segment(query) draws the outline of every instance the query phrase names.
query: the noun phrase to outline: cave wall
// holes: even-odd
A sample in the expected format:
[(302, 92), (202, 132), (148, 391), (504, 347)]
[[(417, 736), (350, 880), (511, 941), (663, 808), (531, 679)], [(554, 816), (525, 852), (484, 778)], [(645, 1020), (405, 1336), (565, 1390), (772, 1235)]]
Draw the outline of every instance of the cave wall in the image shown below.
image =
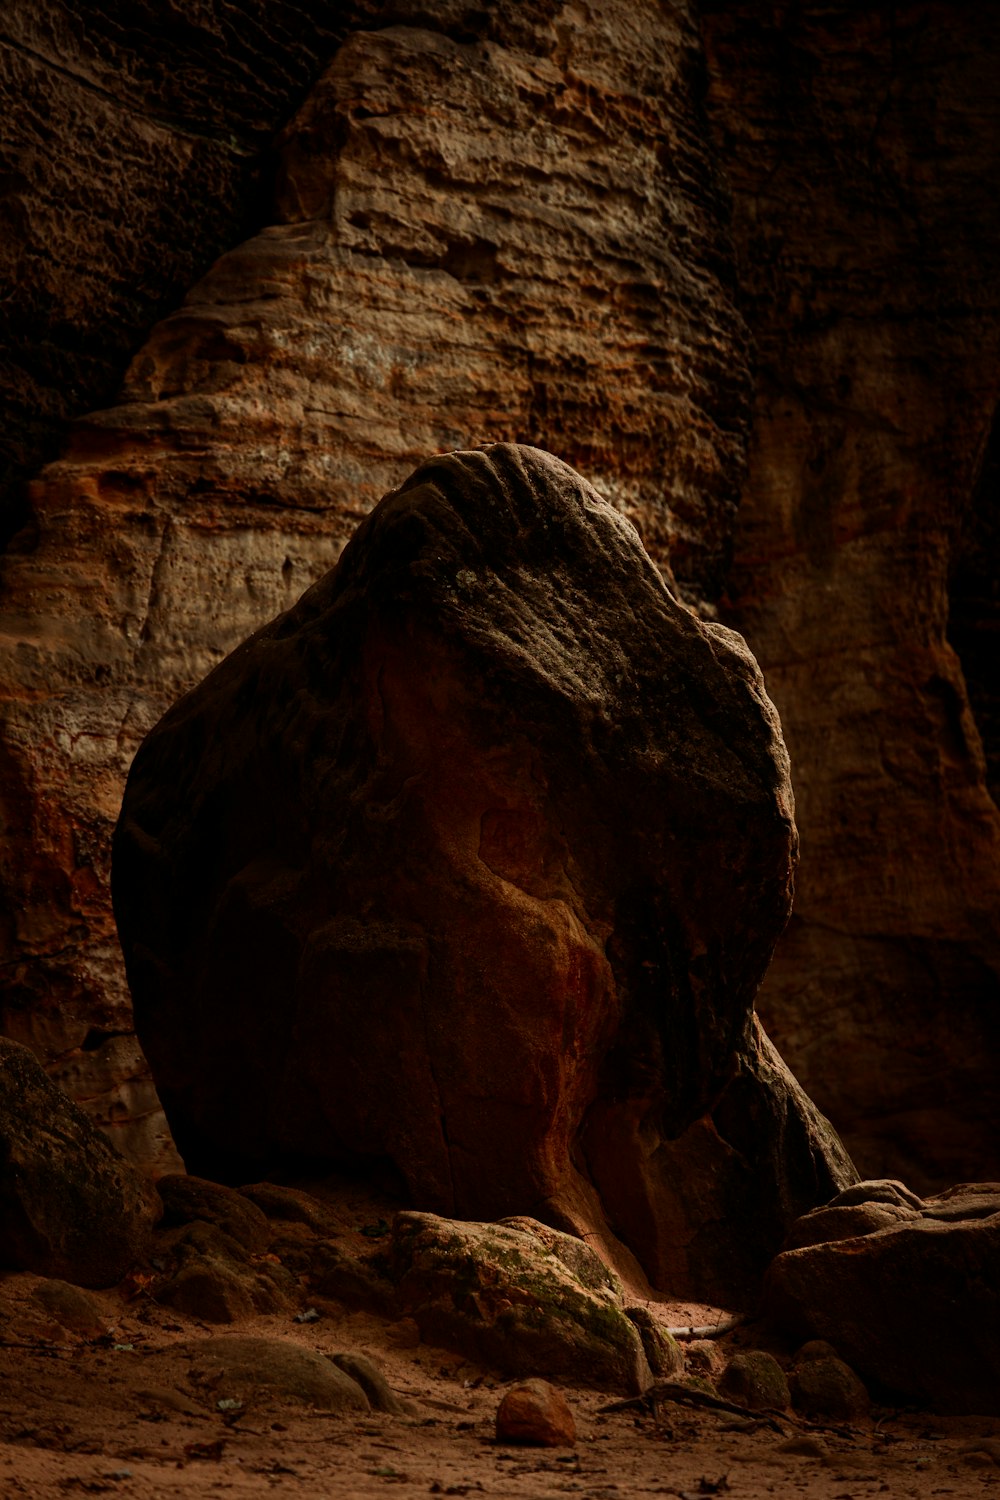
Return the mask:
[(6, 9), (2, 59), (13, 124), (4, 162), (4, 317), (8, 548), (0, 569), (0, 816), (3, 820), (2, 1029), (26, 1042), (133, 1156), (166, 1164), (171, 1150), (134, 1035), (108, 899), (108, 842), (133, 751), (170, 702), (331, 565), (360, 516), (430, 452), (499, 439), (538, 443), (573, 464), (638, 524), (651, 552), (692, 607), (738, 625), (760, 658), (790, 741), (803, 853), (796, 910), (760, 1000), (777, 1043), (868, 1170), (926, 1182), (998, 1173), (998, 813), (985, 784), (996, 573), (989, 431), (997, 403), (997, 21), (974, 6), (733, 3), (455, 3), (172, 6), (169, 27), (156, 0), (126, 30), (95, 6), (84, 19), (51, 1)]

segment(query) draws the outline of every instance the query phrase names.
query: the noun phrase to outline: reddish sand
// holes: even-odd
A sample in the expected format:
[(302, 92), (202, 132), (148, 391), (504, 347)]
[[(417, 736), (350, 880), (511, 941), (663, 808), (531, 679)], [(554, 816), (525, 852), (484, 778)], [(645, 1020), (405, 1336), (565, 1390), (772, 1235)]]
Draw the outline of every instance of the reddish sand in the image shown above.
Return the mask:
[[(413, 1322), (396, 1323), (321, 1301), (318, 1319), (301, 1324), (290, 1311), (223, 1327), (197, 1322), (155, 1302), (139, 1278), (126, 1289), (91, 1294), (101, 1310), (101, 1336), (82, 1337), (64, 1327), (31, 1296), (41, 1279), (26, 1273), (0, 1274), (0, 1499), (98, 1494), (153, 1500), (220, 1494), (239, 1500), (280, 1493), (308, 1500), (382, 1496), (402, 1487), (415, 1494), (614, 1500), (650, 1495), (804, 1496), (808, 1500), (861, 1500), (868, 1496), (994, 1496), (1000, 1500), (1000, 1417), (946, 1417), (876, 1408), (870, 1421), (854, 1429), (808, 1422), (796, 1415), (746, 1417), (664, 1401), (654, 1412), (600, 1412), (615, 1398), (585, 1389), (564, 1388), (579, 1429), (575, 1449), (547, 1450), (497, 1445), (494, 1432), (495, 1411), (509, 1381), (450, 1352), (420, 1343)], [(247, 1391), (238, 1410), (220, 1409), (217, 1390), (193, 1376), (192, 1346), (202, 1339), (246, 1335), (278, 1337), (323, 1353), (363, 1353), (380, 1367), (395, 1392), (411, 1404), (412, 1415), (333, 1416), (273, 1394)], [(339, 1221), (338, 1239), (356, 1254), (369, 1244), (355, 1226), (392, 1211), (390, 1203), (368, 1190), (321, 1194)], [(717, 1375), (733, 1345), (753, 1347), (756, 1330), (742, 1328), (722, 1340), (686, 1344), (688, 1373)], [(654, 1309), (670, 1325), (717, 1323), (724, 1315), (717, 1309), (675, 1304)]]

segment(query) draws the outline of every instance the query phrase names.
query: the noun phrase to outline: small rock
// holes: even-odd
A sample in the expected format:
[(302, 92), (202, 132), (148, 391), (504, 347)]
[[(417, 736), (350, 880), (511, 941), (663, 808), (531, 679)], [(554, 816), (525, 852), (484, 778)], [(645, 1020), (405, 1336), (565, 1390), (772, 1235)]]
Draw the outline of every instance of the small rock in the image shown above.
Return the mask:
[(836, 1356), (824, 1355), (810, 1358), (798, 1365), (792, 1376), (792, 1393), (795, 1409), (807, 1415), (839, 1421), (853, 1422), (864, 1419), (870, 1411), (870, 1398), (865, 1386), (855, 1372)]
[(266, 1248), (270, 1232), (267, 1218), (260, 1208), (241, 1193), (229, 1187), (194, 1176), (179, 1174), (170, 1174), (159, 1179), (158, 1188), (164, 1204), (164, 1227), (200, 1221), (217, 1225), (249, 1252), (257, 1254)]
[(136, 1400), (155, 1408), (161, 1408), (192, 1416), (202, 1416), (202, 1409), (187, 1396), (172, 1387), (147, 1386), (134, 1390), (133, 1395)]
[(262, 1258), (253, 1261), (248, 1250), (219, 1223), (199, 1220), (184, 1227), (172, 1245), (180, 1269), (158, 1292), (158, 1299), (189, 1316), (216, 1323), (232, 1323), (259, 1313), (287, 1311), (301, 1296), (299, 1284), (287, 1269)]
[(807, 1434), (797, 1435), (778, 1445), (776, 1451), (780, 1453), (823, 1461), (827, 1461), (830, 1455), (827, 1445), (819, 1438)]
[(1000, 1438), (993, 1438), (988, 1437), (975, 1439), (963, 1445), (959, 1452), (963, 1455), (979, 1454), (987, 1458), (996, 1465), (1000, 1467)]
[(236, 1323), (254, 1315), (253, 1301), (244, 1280), (228, 1266), (207, 1261), (183, 1267), (160, 1291), (159, 1300), (185, 1315), (206, 1322), (222, 1324)]
[(719, 1392), (727, 1398), (753, 1410), (768, 1408), (783, 1410), (790, 1405), (790, 1391), (784, 1372), (773, 1356), (765, 1351), (754, 1350), (736, 1354), (730, 1361), (720, 1380)]
[(63, 1327), (86, 1337), (97, 1338), (107, 1333), (110, 1320), (96, 1299), (80, 1288), (58, 1279), (49, 1279), (38, 1284), (31, 1294), (33, 1301), (44, 1309)]
[(351, 1255), (338, 1245), (327, 1241), (321, 1241), (314, 1244), (308, 1258), (309, 1285), (316, 1294), (353, 1308), (359, 1308), (384, 1315), (392, 1313), (394, 1296), (392, 1285), (365, 1261)]
[(207, 1340), (187, 1348), (195, 1363), (195, 1376), (220, 1382), (222, 1395), (244, 1399), (249, 1391), (263, 1387), (330, 1411), (369, 1411), (370, 1404), (365, 1392), (351, 1377), (323, 1355), (277, 1339), (267, 1338), (242, 1338), (226, 1336)]
[(385, 1377), (373, 1362), (364, 1356), (347, 1352), (329, 1356), (333, 1363), (358, 1384), (365, 1393), (373, 1409), (396, 1415), (406, 1415), (411, 1408), (397, 1397), (388, 1384)]
[(839, 1354), (836, 1348), (830, 1343), (822, 1339), (813, 1339), (804, 1343), (797, 1352), (795, 1356), (796, 1366), (800, 1366), (814, 1359), (829, 1358), (840, 1358)]
[(659, 1325), (646, 1307), (637, 1305), (624, 1308), (627, 1316), (639, 1333), (650, 1370), (657, 1379), (672, 1378), (684, 1371), (684, 1355), (679, 1345), (670, 1333)]
[(561, 1392), (545, 1380), (534, 1378), (520, 1383), (506, 1392), (498, 1408), (496, 1419), (497, 1442), (552, 1447), (570, 1447), (576, 1444), (576, 1430), (573, 1415)]
[(304, 1225), (323, 1238), (335, 1237), (340, 1230), (336, 1215), (322, 1202), (303, 1190), (266, 1182), (242, 1186), (238, 1192), (263, 1212), (269, 1220)]

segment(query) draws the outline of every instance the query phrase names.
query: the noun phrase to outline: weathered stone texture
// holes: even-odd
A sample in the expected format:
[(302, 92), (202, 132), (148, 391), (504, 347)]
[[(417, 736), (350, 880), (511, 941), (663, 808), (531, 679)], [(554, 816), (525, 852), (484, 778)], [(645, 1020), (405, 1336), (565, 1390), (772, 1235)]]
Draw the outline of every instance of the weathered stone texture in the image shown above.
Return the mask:
[(163, 1209), (156, 1191), (134, 1166), (115, 1151), (85, 1114), (50, 1081), (29, 1049), (0, 1037), (0, 1268), (27, 1270), (89, 1286), (106, 1287), (120, 1280), (148, 1249), (152, 1229)]
[(307, 5), (218, 0), (166, 8), (155, 0), (129, 5), (70, 5), (58, 0), (9, 0), (0, 16), (0, 97), (5, 125), (0, 155), (0, 533), (5, 538), (26, 517), (17, 484), (54, 451), (66, 421), (113, 398), (127, 360), (152, 323), (175, 303), (220, 252), (260, 219), (263, 154), (355, 14), (370, 7), (315, 0)]
[(792, 755), (802, 852), (795, 913), (760, 998), (762, 1015), (782, 1053), (868, 1172), (897, 1174), (919, 1186), (967, 1175), (996, 1175), (1000, 1160), (1000, 813), (986, 790), (984, 752), (957, 658), (948, 643), (950, 567), (964, 555), (982, 601), (980, 660), (991, 638), (985, 506), (979, 512), (979, 551), (958, 541), (1000, 389), (1000, 199), (985, 188), (1000, 172), (1000, 15), (990, 7), (918, 4), (895, 7), (808, 5), (789, 11), (755, 1), (709, 8), (705, 23), (710, 82), (709, 110), (735, 197), (733, 227), (743, 304), (759, 347), (758, 394), (749, 480), (741, 502), (727, 618), (746, 634), (767, 675)]
[[(135, 356), (118, 405), (78, 424), (65, 454), (31, 488), (35, 525), (5, 558), (0, 790), (13, 858), (3, 864), (7, 909), (2, 958), (9, 976), (2, 1026), (59, 1064), (81, 1098), (99, 1094), (97, 1034), (127, 1032), (130, 1022), (107, 902), (109, 836), (132, 752), (170, 702), (330, 566), (362, 514), (427, 454), (498, 437), (535, 441), (579, 465), (643, 527), (649, 546), (697, 592), (718, 586), (744, 459), (750, 392), (743, 326), (728, 293), (725, 215), (700, 113), (697, 39), (684, 6), (623, 8), (504, 5), (472, 16), (456, 5), (402, 24), (351, 34), (278, 143), (277, 223), (223, 258)], [(121, 1138), (145, 1158), (156, 1126), (143, 1100), (121, 1099)], [(239, 137), (257, 140), (267, 110), (251, 111), (249, 84), (234, 95)], [(272, 103), (305, 67), (278, 49)], [(206, 63), (183, 87), (210, 92), (221, 85)], [(150, 268), (164, 259), (155, 235), (141, 246)], [(79, 340), (94, 345), (81, 313)], [(163, 178), (154, 195), (175, 201)]]

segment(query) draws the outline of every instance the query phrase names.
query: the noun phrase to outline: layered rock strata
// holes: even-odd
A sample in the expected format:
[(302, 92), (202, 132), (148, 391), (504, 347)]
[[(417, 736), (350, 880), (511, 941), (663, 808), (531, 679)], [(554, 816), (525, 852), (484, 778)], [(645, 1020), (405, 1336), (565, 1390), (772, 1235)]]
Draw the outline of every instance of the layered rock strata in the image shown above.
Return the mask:
[(35, 526), (5, 558), (0, 787), (12, 857), (4, 861), (4, 1028), (33, 1046), (137, 1156), (174, 1166), (140, 1076), (110, 1094), (104, 1085), (110, 1051), (127, 1047), (131, 1023), (107, 899), (109, 837), (133, 750), (167, 705), (330, 566), (362, 514), (426, 454), (500, 437), (534, 441), (579, 465), (641, 526), (651, 549), (695, 593), (718, 587), (743, 466), (750, 392), (743, 326), (728, 295), (726, 220), (700, 111), (697, 38), (686, 9), (644, 3), (623, 13), (594, 5), (582, 26), (556, 6), (502, 6), (473, 20), (448, 5), (414, 24), (351, 33), (278, 143), (277, 222), (223, 258), (134, 358), (118, 405), (78, 424), (66, 454), (32, 486)]
[(667, 590), (631, 526), (570, 468), (536, 449), (499, 445), (426, 463), (358, 529), (336, 569), (243, 645), (167, 714), (137, 752), (115, 840), (115, 905), (140, 1037), (188, 1169), (233, 1182), (299, 1162), (394, 1163), (420, 1206), (473, 1219), (530, 1213), (594, 1238), (611, 1260), (635, 1269), (621, 1241), (660, 1286), (745, 1299), (792, 1219), (851, 1179), (850, 1162), (756, 1027), (752, 1000), (789, 911), (795, 838), (787, 758), (758, 670), (738, 635), (694, 618)]

